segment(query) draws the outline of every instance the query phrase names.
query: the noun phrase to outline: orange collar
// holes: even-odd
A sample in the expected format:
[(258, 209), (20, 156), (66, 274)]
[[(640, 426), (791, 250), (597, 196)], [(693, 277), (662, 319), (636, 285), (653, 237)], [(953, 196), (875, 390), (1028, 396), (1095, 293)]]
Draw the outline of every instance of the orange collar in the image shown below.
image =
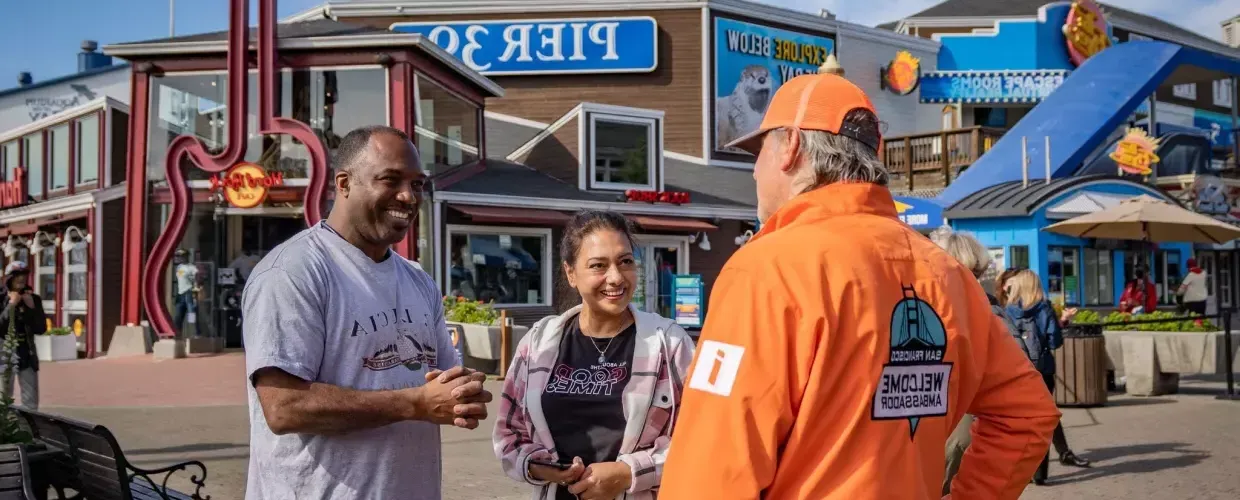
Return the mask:
[(759, 233), (754, 235), (754, 239), (799, 222), (814, 221), (833, 216), (860, 214), (870, 214), (897, 219), (897, 213), (893, 197), (887, 187), (869, 183), (841, 183), (830, 184), (796, 196), (765, 221)]

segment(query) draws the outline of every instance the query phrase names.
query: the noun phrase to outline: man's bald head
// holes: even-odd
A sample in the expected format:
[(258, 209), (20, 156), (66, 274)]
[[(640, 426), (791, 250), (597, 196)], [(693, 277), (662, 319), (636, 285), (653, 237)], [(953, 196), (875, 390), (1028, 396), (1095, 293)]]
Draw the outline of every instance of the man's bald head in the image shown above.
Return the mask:
[(333, 156), (332, 163), (334, 169), (352, 174), (356, 173), (357, 169), (365, 160), (367, 151), (372, 139), (377, 136), (386, 136), (396, 139), (401, 143), (410, 142), (410, 137), (401, 130), (388, 126), (374, 125), (354, 129), (345, 136)]

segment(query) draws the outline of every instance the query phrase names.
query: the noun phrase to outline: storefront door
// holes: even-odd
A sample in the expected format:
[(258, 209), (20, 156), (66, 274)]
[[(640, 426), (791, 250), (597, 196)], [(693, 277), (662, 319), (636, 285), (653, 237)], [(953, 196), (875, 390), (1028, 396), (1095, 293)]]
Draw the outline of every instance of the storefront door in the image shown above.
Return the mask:
[(203, 298), (199, 313), (210, 319), (215, 335), (223, 337), (225, 348), (242, 348), (241, 321), (241, 295), (253, 269), (267, 253), (305, 228), (305, 224), (299, 210), (243, 210), (231, 209), (216, 226), (217, 235), (213, 262), (201, 262), (199, 266), (203, 284)]
[(685, 274), (688, 269), (688, 255), (687, 240), (682, 237), (639, 235), (634, 252), (638, 270), (638, 280), (632, 301), (638, 309), (659, 314), (666, 317), (671, 317), (672, 300), (671, 293), (674, 274)]

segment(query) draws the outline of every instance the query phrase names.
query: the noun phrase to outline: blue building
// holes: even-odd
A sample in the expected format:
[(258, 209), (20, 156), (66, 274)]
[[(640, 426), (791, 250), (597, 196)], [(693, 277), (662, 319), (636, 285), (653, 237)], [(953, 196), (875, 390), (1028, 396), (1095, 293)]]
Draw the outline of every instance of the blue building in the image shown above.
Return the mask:
[(1172, 304), (1187, 259), (1192, 253), (1192, 245), (1183, 243), (1165, 244), (1150, 248), (1136, 242), (1076, 238), (1042, 230), (1048, 225), (1111, 207), (1132, 196), (1147, 195), (1177, 203), (1172, 195), (1140, 181), (1105, 175), (1083, 175), (1056, 179), (1025, 182), (1020, 180), (1001, 183), (968, 195), (945, 211), (944, 215), (955, 229), (973, 233), (990, 250), (992, 259), (1009, 267), (1034, 269), (1042, 278), (1048, 294), (1055, 300), (1074, 306), (1110, 306), (1117, 303), (1127, 280), (1137, 264), (1149, 269), (1158, 288), (1160, 304)]
[[(952, 178), (935, 197), (925, 203), (899, 198), (906, 211), (935, 214), (932, 204), (942, 208), (934, 222), (974, 233), (990, 250), (999, 271), (1007, 267), (1025, 267), (1038, 272), (1052, 297), (1069, 305), (1113, 307), (1137, 268), (1146, 269), (1157, 285), (1160, 304), (1172, 305), (1189, 257), (1196, 257), (1211, 276), (1212, 306), (1231, 307), (1240, 302), (1240, 256), (1233, 242), (1226, 245), (1163, 244), (1152, 247), (1143, 243), (1074, 238), (1044, 231), (1049, 224), (1110, 207), (1139, 194), (1154, 196), (1232, 223), (1240, 223), (1240, 172), (1235, 168), (1237, 153), (1236, 75), (1240, 75), (1240, 50), (1151, 17), (1087, 0), (1068, 2), (947, 0), (888, 27), (898, 32), (935, 39), (941, 43), (936, 70), (920, 76), (920, 102), (943, 105), (943, 129), (980, 126), (1002, 134), (983, 155)], [(1130, 128), (1145, 128), (1161, 141), (1154, 150), (1160, 160), (1147, 175), (1124, 174), (1110, 157)]]

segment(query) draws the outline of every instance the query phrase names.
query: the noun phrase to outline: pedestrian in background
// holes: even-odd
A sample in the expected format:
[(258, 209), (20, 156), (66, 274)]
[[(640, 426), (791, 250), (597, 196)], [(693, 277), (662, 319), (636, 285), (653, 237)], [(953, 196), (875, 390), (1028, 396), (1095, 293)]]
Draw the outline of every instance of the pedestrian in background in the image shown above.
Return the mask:
[(441, 293), (429, 275), (390, 248), (408, 235), (420, 207), (427, 175), (421, 168), (417, 150), (404, 132), (384, 125), (355, 129), (344, 138), (333, 157), (335, 202), (327, 219), (304, 230), (272, 250), (254, 268), (243, 293), (243, 320), (250, 417), (250, 456), (246, 497), (251, 500), (281, 500), (299, 498), (322, 500), (403, 499), (440, 500), (442, 487), (441, 424), (474, 429), (484, 417), (491, 395), (483, 389), (484, 375), (461, 367), (446, 326)]
[(589, 210), (578, 214), (567, 224), (561, 244), (561, 265), (567, 282), (580, 296), (582, 303), (560, 315), (541, 319), (522, 339), (506, 377), (493, 439), (495, 452), (506, 474), (514, 479), (537, 486), (536, 498), (555, 500), (653, 499), (657, 495), (685, 375), (694, 352), (694, 342), (675, 321), (637, 309), (630, 303), (639, 278), (629, 223), (621, 213)]
[[(969, 234), (955, 232), (948, 228), (942, 228), (931, 233), (930, 238), (967, 269), (971, 270), (975, 278), (979, 280), (989, 269), (993, 261), (984, 246)], [(951, 492), (951, 483), (958, 471), (964, 455), (971, 441), (971, 430), (974, 419), (973, 415), (966, 414), (949, 437), (945, 446), (946, 468), (942, 492), (944, 496)], [(1019, 341), (1015, 334), (1016, 328), (997, 297), (987, 294), (992, 313), (1001, 319), (1014, 341)], [(1001, 289), (1003, 283), (998, 283), (997, 289)], [(1003, 273), (1009, 277), (1016, 273)]]
[(1196, 315), (1204, 315), (1206, 311), (1206, 303), (1209, 293), (1207, 286), (1207, 272), (1197, 266), (1196, 258), (1189, 258), (1186, 263), (1189, 271), (1178, 288), (1177, 294), (1182, 298), (1181, 302), (1185, 310)]
[(664, 471), (660, 499), (713, 500), (769, 498), (783, 500), (940, 499), (944, 472), (946, 439), (966, 412), (975, 415), (977, 428), (951, 490), (960, 498), (1015, 499), (1025, 487), (1044, 453), (1059, 413), (1040, 379), (991, 308), (973, 273), (898, 218), (885, 166), (879, 159), (880, 125), (870, 99), (856, 85), (833, 73), (793, 77), (776, 90), (759, 129), (729, 145), (754, 154), (760, 230), (726, 262), (711, 291), (707, 316)]
[[(1025, 343), (1034, 367), (1040, 372), (1047, 388), (1053, 395), (1056, 367), (1053, 351), (1063, 344), (1061, 326), (1052, 304), (1046, 299), (1039, 276), (1031, 270), (1022, 270), (1008, 281), (1008, 314), (1015, 319), (1018, 332)], [(1068, 445), (1062, 424), (1056, 423), (1052, 440), (1060, 461), (1064, 465), (1079, 467), (1090, 467), (1090, 462), (1075, 455)], [(1048, 472), (1049, 458), (1048, 454), (1042, 461), (1033, 478), (1035, 484), (1041, 485), (1045, 484)]]
[[(5, 302), (0, 313), (0, 341), (6, 338), (11, 326), (19, 340), (15, 353), (17, 362), (14, 378), (21, 388), (21, 405), (37, 411), (39, 404), (39, 389), (38, 378), (39, 362), (34, 344), (33, 335), (44, 334), (47, 329), (47, 317), (43, 308), (41, 298), (28, 284), (28, 268), (24, 261), (13, 261), (6, 265), (1, 299)], [(11, 397), (14, 389), (13, 382), (2, 388), (6, 397)]]

